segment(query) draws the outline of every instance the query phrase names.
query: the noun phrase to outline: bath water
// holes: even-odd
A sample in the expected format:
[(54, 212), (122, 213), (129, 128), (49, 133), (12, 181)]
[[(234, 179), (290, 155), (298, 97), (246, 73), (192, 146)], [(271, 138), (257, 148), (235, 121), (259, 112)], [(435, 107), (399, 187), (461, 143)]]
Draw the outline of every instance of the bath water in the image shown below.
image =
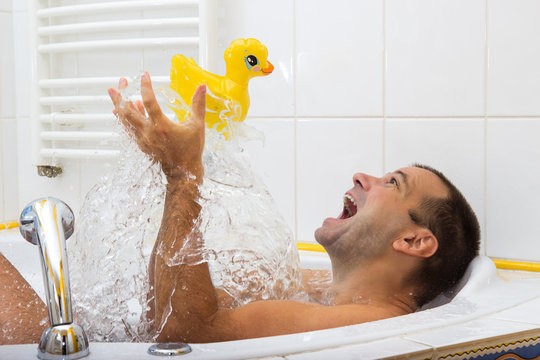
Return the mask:
[[(154, 341), (153, 320), (145, 317), (149, 304), (148, 262), (159, 228), (164, 206), (166, 179), (159, 166), (143, 153), (119, 126), (121, 155), (114, 170), (103, 177), (88, 193), (77, 220), (75, 237), (68, 244), (75, 321), (85, 329), (91, 341)], [(274, 299), (297, 298), (301, 288), (299, 261), (292, 234), (276, 207), (266, 187), (252, 169), (245, 148), (250, 139), (260, 137), (255, 130), (242, 123), (234, 126), (235, 135), (229, 141), (212, 129), (208, 129), (203, 159), (205, 170), (204, 181), (200, 188), (202, 210), (197, 223), (206, 245), (202, 251), (202, 258), (208, 262), (214, 285), (225, 290), (234, 298), (234, 307), (259, 299)], [(191, 258), (178, 254), (172, 260), (177, 263), (189, 263)], [(137, 88), (128, 88), (123, 95), (128, 97), (139, 92)], [(166, 104), (161, 96), (160, 103), (164, 109)], [(168, 110), (167, 115), (172, 118), (172, 113)]]

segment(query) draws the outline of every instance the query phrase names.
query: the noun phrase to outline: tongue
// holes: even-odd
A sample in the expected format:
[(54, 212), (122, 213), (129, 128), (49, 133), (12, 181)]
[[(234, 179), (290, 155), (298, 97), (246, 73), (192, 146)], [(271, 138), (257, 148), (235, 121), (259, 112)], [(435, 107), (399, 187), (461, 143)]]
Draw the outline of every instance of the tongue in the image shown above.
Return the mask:
[(342, 212), (339, 218), (340, 219), (346, 219), (350, 217), (348, 212), (346, 208), (347, 207), (344, 207)]

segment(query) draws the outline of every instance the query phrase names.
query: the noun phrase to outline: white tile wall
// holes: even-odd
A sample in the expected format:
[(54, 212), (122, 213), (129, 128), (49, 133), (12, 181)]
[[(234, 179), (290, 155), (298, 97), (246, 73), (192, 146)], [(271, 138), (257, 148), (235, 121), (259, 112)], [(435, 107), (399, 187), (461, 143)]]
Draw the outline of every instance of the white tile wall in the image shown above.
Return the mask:
[(376, 0), (344, 0), (326, 1), (296, 0), (296, 7), (296, 107), (298, 116), (382, 116), (383, 16), (383, 2)]
[[(15, 35), (13, 53), (16, 60), (14, 64), (14, 81), (15, 98), (15, 112), (18, 117), (30, 117), (30, 108), (29, 103), (30, 99), (31, 71), (28, 70), (31, 68), (30, 45), (30, 22), (27, 12), (18, 11), (13, 13), (13, 32)], [(19, 1), (14, 2), (19, 4)]]
[(2, 48), (0, 55), (0, 118), (13, 118), (15, 115), (15, 92), (13, 87), (14, 81), (13, 32), (13, 23), (12, 14), (7, 12), (0, 12), (0, 44)]
[(537, 45), (540, 32), (540, 23), (537, 18), (540, 13), (540, 2), (535, 0), (514, 1), (510, 0), (490, 0), (488, 4), (489, 59), (488, 76), (488, 115), (511, 115), (540, 115), (540, 64), (540, 46)]
[(11, 11), (12, 9), (12, 1), (14, 0), (0, 0), (0, 11)]
[(253, 141), (248, 144), (248, 148), (253, 168), (267, 186), (269, 191), (274, 199), (278, 208), (287, 222), (291, 230), (295, 233), (295, 189), (294, 185), (295, 171), (295, 157), (290, 155), (295, 153), (295, 125), (293, 119), (266, 119), (250, 118), (246, 120), (249, 125), (264, 133), (265, 138), (264, 142), (258, 141)]
[[(231, 40), (240, 37), (256, 37), (266, 44), (276, 70), (269, 77), (253, 80), (250, 86), (252, 103), (250, 113), (255, 126), (267, 132), (266, 147), (255, 144), (249, 149), (253, 159), (289, 223), (296, 228), (299, 241), (313, 241), (313, 232), (327, 215), (334, 216), (340, 211), (342, 193), (350, 187), (352, 174), (359, 170), (377, 175), (415, 161), (428, 163), (442, 170), (464, 191), (483, 224), (487, 255), (540, 262), (536, 216), (540, 211), (534, 199), (540, 198), (535, 180), (540, 174), (540, 143), (538, 139), (540, 116), (540, 41), (540, 26), (536, 20), (540, 7), (537, 0), (365, 0), (361, 1), (345, 0), (276, 0), (270, 6), (263, 0), (210, 1), (213, 11), (214, 41), (209, 60), (210, 71), (224, 73), (223, 52)], [(0, 121), (13, 129), (13, 118), (17, 119), (17, 157), (18, 210), (35, 196), (57, 194), (79, 205), (99, 165), (70, 165), (61, 179), (38, 178), (30, 158), (27, 96), (30, 80), (28, 38), (27, 1), (0, 1), (0, 41), (9, 50), (0, 52)], [(77, 65), (84, 71), (95, 71), (95, 62), (106, 59), (87, 56)], [(160, 68), (159, 55), (149, 54), (144, 61)], [(119, 69), (124, 65), (113, 57), (109, 59)], [(10, 165), (3, 162), (1, 171), (4, 175)], [(65, 71), (72, 63), (59, 64)], [(7, 202), (2, 198), (2, 210)]]
[(387, 0), (386, 5), (386, 54), (387, 62), (386, 93), (387, 115), (394, 116), (467, 116), (484, 115), (484, 87), (485, 39), (485, 0)]
[[(4, 174), (6, 170), (5, 170), (3, 158), (4, 156), (4, 151), (3, 146), (0, 146), (0, 170), (1, 168), (0, 177), (0, 222), (4, 219), (8, 219), (5, 215), (5, 207), (6, 205), (4, 191)], [(4, 132), (3, 125), (4, 121), (0, 118), (0, 138), (3, 139), (4, 137)]]
[(461, 190), (475, 211), (484, 234), (484, 211), (484, 119), (393, 119), (386, 122), (386, 172), (409, 165), (414, 162), (430, 165), (442, 172)]
[(355, 172), (363, 172), (382, 176), (383, 123), (381, 119), (304, 119), (298, 120), (296, 138), (297, 143), (296, 162), (297, 216), (298, 240), (302, 242), (314, 242), (313, 233), (320, 226), (325, 218), (338, 216), (343, 208), (343, 195), (353, 186), (352, 177)]
[(2, 164), (3, 192), (3, 218), (10, 220), (18, 219), (19, 215), (17, 207), (18, 201), (18, 181), (17, 177), (18, 167), (18, 163), (17, 154), (12, 150), (17, 148), (17, 124), (16, 119), (3, 119), (1, 122), (2, 130), (0, 133), (2, 136), (0, 145), (2, 149), (0, 153), (3, 157)]
[[(10, 0), (13, 2), (12, 7), (13, 11), (27, 11), (29, 7), (29, 1), (33, 1), (31, 0)], [(2, 0), (5, 1), (11, 1), (9, 0)]]
[(540, 189), (539, 185), (540, 171), (540, 148), (539, 144), (540, 124), (540, 119), (488, 119), (487, 132), (487, 239), (487, 255), (508, 259), (533, 260), (540, 260), (540, 248), (539, 243), (540, 225), (538, 218), (540, 211)]
[(294, 79), (293, 66), (293, 28), (294, 20), (293, 1), (285, 0), (275, 0), (270, 3), (265, 0), (230, 0), (212, 2), (218, 14), (216, 18), (216, 43), (216, 50), (211, 52), (208, 60), (210, 69), (221, 75), (225, 74), (225, 63), (223, 59), (223, 54), (233, 40), (240, 38), (255, 38), (261, 41), (267, 48), (269, 52), (268, 60), (275, 66), (274, 72), (266, 77), (251, 79), (249, 87), (251, 100), (251, 104), (249, 112), (250, 116), (266, 117), (287, 116), (294, 116), (294, 102), (293, 83)]

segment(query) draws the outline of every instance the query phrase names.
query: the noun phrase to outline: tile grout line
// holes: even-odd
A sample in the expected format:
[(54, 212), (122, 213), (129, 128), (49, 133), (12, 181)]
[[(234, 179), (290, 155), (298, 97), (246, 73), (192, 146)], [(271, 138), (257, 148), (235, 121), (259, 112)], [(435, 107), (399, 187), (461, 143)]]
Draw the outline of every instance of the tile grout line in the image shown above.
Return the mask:
[(296, 52), (297, 48), (296, 39), (297, 41), (296, 24), (296, 0), (293, 0), (292, 4), (293, 20), (293, 30), (292, 48), (293, 57), (292, 61), (293, 97), (293, 111), (294, 115), (293, 120), (293, 153), (294, 151), (293, 163), (294, 173), (293, 171), (294, 211), (294, 242), (299, 242), (298, 235), (298, 186), (297, 182), (298, 176), (298, 171), (297, 167), (298, 163), (297, 158), (298, 158), (297, 147), (297, 92), (296, 81), (297, 75), (296, 71), (297, 59)]
[(387, 25), (386, 18), (386, 0), (383, 0), (382, 7), (382, 30), (383, 40), (382, 63), (382, 116), (383, 120), (382, 129), (382, 161), (383, 173), (387, 173), (387, 167), (386, 160), (387, 156), (386, 151), (387, 146), (386, 145), (387, 141), (386, 136), (387, 132), (386, 101), (386, 77), (387, 73), (386, 69), (387, 63), (386, 59), (387, 53), (387, 39), (386, 29)]
[(488, 80), (489, 54), (488, 39), (489, 41), (488, 26), (488, 0), (485, 0), (485, 38), (484, 81), (484, 134), (483, 132), (484, 140), (484, 152), (483, 156), (484, 168), (484, 190), (483, 188), (484, 199), (483, 203), (484, 207), (483, 222), (484, 220), (483, 238), (484, 244), (483, 249), (484, 255), (487, 255), (488, 242), (487, 235), (488, 215), (487, 217), (488, 209), (488, 171), (487, 167), (488, 157), (488, 95)]
[(4, 118), (0, 118), (0, 137), (2, 140), (0, 144), (0, 169), (2, 169), (2, 173), (0, 181), (1, 183), (0, 193), (2, 201), (0, 205), (1, 213), (1, 221), (6, 217), (6, 203), (5, 198), (6, 200), (5, 193), (6, 193), (5, 186), (5, 180), (4, 161), (3, 137), (4, 135)]

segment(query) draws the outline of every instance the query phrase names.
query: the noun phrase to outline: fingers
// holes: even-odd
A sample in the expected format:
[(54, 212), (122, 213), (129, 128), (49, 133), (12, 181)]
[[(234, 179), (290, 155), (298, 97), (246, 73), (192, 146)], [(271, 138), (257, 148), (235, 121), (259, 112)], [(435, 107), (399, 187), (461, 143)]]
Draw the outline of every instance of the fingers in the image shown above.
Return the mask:
[[(107, 90), (115, 108), (112, 112), (118, 117), (122, 124), (127, 130), (131, 131), (135, 130), (140, 131), (146, 120), (144, 109), (139, 100), (136, 106), (130, 100), (122, 104), (122, 95), (115, 89), (111, 88)], [(126, 78), (120, 78), (118, 85), (118, 89), (122, 90), (126, 88), (128, 84)]]
[(164, 116), (157, 102), (152, 86), (149, 74), (146, 71), (141, 78), (141, 89), (142, 99), (145, 107), (150, 119), (153, 121), (156, 121), (160, 119)]
[(204, 124), (205, 117), (206, 111), (206, 85), (202, 85), (197, 88), (193, 97), (190, 121), (193, 121), (201, 125)]
[(146, 123), (147, 123), (146, 118), (143, 114), (144, 114), (144, 109), (142, 115), (139, 110), (131, 101), (127, 101), (119, 113), (119, 117), (124, 126), (130, 125), (138, 131), (141, 131)]
[(118, 89), (122, 90), (126, 88), (128, 84), (127, 80), (124, 78), (120, 78), (119, 81)]
[(113, 88), (109, 88), (108, 91), (109, 96), (111, 99), (115, 107), (115, 111), (118, 111), (119, 105), (120, 105), (121, 97), (120, 93), (115, 89)]
[[(121, 104), (122, 98), (121, 94), (115, 89), (113, 88), (109, 88), (108, 91), (110, 97), (115, 107), (117, 114)], [(119, 79), (118, 88), (120, 90), (122, 90), (126, 88), (128, 84), (126, 79), (125, 78), (121, 78)]]
[(143, 105), (140, 100), (137, 100), (136, 103), (136, 107), (139, 112), (143, 115), (145, 115), (145, 110)]

